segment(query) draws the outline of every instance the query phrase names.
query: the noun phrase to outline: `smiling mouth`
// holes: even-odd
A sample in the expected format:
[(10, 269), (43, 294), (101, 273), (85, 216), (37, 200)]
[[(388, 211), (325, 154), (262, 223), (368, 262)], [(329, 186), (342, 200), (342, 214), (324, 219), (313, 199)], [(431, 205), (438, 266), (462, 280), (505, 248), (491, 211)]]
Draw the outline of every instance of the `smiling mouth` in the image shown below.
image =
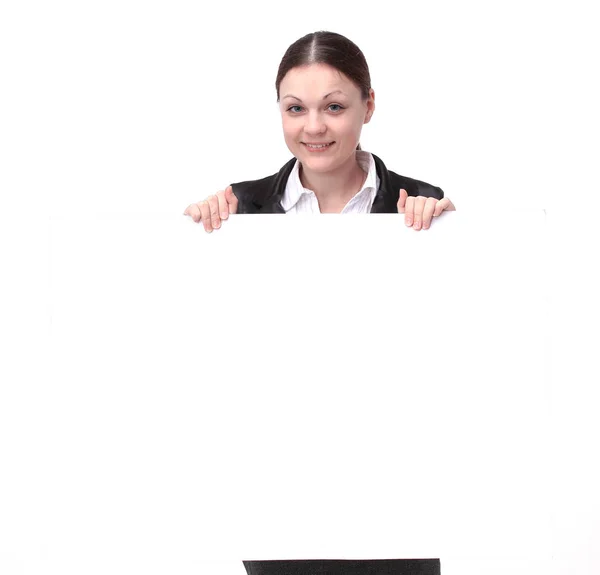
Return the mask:
[(310, 144), (303, 142), (301, 143), (308, 149), (312, 151), (314, 151), (325, 150), (329, 148), (334, 144), (335, 144), (335, 141), (325, 144)]

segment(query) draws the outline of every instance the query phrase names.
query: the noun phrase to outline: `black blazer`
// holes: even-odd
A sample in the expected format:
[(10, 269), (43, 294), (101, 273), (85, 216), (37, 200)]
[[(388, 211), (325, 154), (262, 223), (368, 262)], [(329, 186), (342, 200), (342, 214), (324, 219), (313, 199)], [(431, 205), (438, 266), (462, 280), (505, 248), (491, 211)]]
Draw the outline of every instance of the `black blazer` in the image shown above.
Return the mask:
[[(289, 176), (297, 159), (293, 158), (281, 168), (279, 172), (263, 179), (243, 182), (232, 184), (232, 190), (238, 201), (238, 208), (237, 213), (243, 214), (272, 213), (285, 213), (282, 207), (281, 202)], [(380, 186), (373, 203), (371, 213), (398, 213), (397, 206), (400, 189), (405, 189), (409, 196), (422, 196), (442, 199), (444, 195), (442, 189), (421, 181), (399, 175), (387, 169), (381, 159), (373, 154), (377, 173), (380, 179)]]
[(385, 560), (282, 560), (260, 561), (243, 561), (248, 575), (440, 575), (440, 559), (387, 559)]

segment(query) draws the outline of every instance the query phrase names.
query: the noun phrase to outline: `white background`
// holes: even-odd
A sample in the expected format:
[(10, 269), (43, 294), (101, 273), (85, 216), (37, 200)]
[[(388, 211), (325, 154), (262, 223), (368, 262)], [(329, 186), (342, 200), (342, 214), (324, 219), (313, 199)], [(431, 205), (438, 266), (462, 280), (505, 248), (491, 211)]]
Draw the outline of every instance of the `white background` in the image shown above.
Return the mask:
[[(281, 133), (274, 83), (279, 60), (290, 43), (312, 30), (327, 29), (349, 36), (363, 51), (370, 66), (378, 110), (362, 136), (363, 148), (378, 154), (393, 171), (440, 185), (462, 210), (478, 209), (482, 219), (489, 210), (529, 207), (546, 208), (555, 233), (551, 243), (551, 310), (555, 353), (549, 366), (563, 414), (556, 430), (556, 473), (564, 493), (570, 494), (556, 520), (560, 551), (556, 562), (566, 573), (593, 573), (597, 566), (598, 502), (591, 498), (600, 479), (597, 462), (597, 370), (595, 366), (598, 314), (594, 208), (598, 205), (598, 150), (597, 21), (590, 2), (419, 3), (357, 2), (248, 3), (34, 2), (4, 1), (0, 7), (0, 247), (2, 258), (2, 370), (2, 407), (15, 414), (10, 399), (20, 384), (46, 378), (49, 305), (49, 215), (68, 216), (83, 221), (92, 214), (179, 214), (190, 203), (233, 182), (273, 174), (290, 157)], [(10, 438), (6, 417), (0, 423), (3, 439)], [(18, 453), (19, 442), (10, 442), (10, 454)]]

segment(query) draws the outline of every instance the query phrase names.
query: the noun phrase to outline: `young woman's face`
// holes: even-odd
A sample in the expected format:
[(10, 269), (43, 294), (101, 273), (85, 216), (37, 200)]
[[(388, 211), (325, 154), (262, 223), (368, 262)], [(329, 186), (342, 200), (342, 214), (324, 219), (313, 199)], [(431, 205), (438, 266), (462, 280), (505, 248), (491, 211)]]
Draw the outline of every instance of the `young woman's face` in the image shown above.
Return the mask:
[[(368, 101), (363, 101), (359, 88), (349, 79), (334, 68), (325, 64), (313, 64), (291, 69), (280, 82), (280, 107), (285, 141), (292, 154), (302, 163), (304, 167), (317, 172), (329, 172), (341, 166), (353, 155), (359, 142), (362, 126), (369, 121), (374, 110), (374, 93), (371, 89)], [(308, 144), (326, 144), (324, 148), (311, 148)]]

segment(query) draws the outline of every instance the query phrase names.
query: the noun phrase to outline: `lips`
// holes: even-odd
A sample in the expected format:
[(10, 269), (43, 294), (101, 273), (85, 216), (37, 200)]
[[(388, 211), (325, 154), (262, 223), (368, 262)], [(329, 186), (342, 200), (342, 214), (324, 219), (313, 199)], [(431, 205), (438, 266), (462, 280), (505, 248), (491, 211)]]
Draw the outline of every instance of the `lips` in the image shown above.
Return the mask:
[(315, 144), (303, 142), (301, 143), (306, 147), (308, 151), (312, 152), (316, 152), (328, 150), (334, 143), (335, 145), (335, 141), (331, 142), (323, 143), (313, 143)]

